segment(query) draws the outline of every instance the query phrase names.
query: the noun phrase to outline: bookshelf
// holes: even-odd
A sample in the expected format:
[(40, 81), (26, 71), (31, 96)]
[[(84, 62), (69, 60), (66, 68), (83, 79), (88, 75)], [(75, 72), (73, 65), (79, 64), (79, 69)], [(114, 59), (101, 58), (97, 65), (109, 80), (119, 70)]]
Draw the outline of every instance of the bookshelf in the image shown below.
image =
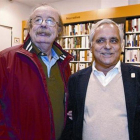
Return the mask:
[[(135, 4), (137, 5), (131, 5), (119, 7), (103, 9), (74, 13), (63, 15), (62, 16), (62, 20), (64, 24), (64, 32), (62, 38), (58, 40), (58, 44), (59, 42), (63, 48), (64, 49), (74, 55), (74, 59), (71, 62), (72, 73), (73, 72), (74, 72), (85, 67), (88, 67), (91, 63), (92, 60), (92, 56), (88, 47), (87, 48), (89, 32), (92, 25), (93, 24), (98, 21), (105, 18), (109, 18), (120, 24), (123, 24), (124, 28), (125, 39), (125, 43), (124, 47), (122, 51), (121, 60), (126, 63), (130, 63), (135, 65), (139, 65), (140, 63), (140, 55), (135, 58), (136, 59), (131, 59), (132, 54), (140, 54), (140, 48), (139, 50), (140, 44), (140, 30), (135, 30), (137, 29), (130, 30), (130, 23), (136, 22), (134, 21), (132, 22), (133, 19), (138, 18), (140, 17), (140, 4)], [(87, 31), (83, 32), (85, 33), (77, 32), (77, 29), (78, 29), (80, 24), (84, 24), (86, 26), (85, 29)], [(133, 43), (137, 42), (134, 40), (138, 40), (139, 44), (130, 46), (128, 42), (128, 38), (132, 38), (134, 39)], [(84, 59), (83, 61), (82, 56), (80, 60), (80, 51), (84, 56), (85, 54)], [(26, 30), (25, 24), (22, 28), (23, 31)], [(83, 46), (82, 40), (86, 40)], [(22, 34), (22, 38), (24, 39), (25, 34)], [(76, 28), (74, 31), (73, 28), (74, 27)], [(129, 59), (128, 61), (128, 57), (130, 57)], [(137, 22), (138, 24), (138, 19)], [(133, 37), (136, 36), (135, 38)], [(70, 43), (73, 42), (75, 43)]]
[(89, 45), (89, 33), (91, 29), (91, 27), (95, 24), (92, 22), (87, 22), (85, 23), (79, 23), (71, 24), (67, 24), (63, 26), (63, 35), (57, 42), (61, 45), (63, 49), (70, 53), (74, 58), (73, 59), (70, 63), (71, 68), (72, 72), (73, 73), (84, 68), (89, 67), (87, 66), (91, 65), (92, 57), (92, 53), (90, 52)]
[(140, 65), (140, 17), (131, 17), (133, 18), (128, 18), (126, 21), (125, 39), (125, 63), (128, 63), (136, 65)]

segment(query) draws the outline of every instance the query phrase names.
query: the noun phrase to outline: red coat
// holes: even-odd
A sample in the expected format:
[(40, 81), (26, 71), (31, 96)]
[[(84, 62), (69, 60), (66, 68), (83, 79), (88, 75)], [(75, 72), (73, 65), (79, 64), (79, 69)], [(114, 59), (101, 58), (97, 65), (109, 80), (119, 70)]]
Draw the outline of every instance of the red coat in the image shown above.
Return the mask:
[[(39, 60), (36, 55), (27, 51), (23, 48), (23, 44), (18, 46), (12, 47), (5, 50), (0, 53), (0, 139), (3, 140), (55, 140), (54, 125), (53, 121), (52, 108), (49, 97), (46, 82), (46, 78), (41, 64)], [(73, 58), (68, 53), (61, 49), (61, 48), (56, 42), (55, 44), (67, 57), (63, 60), (58, 59), (58, 63), (64, 83), (65, 87), (65, 113), (67, 108), (67, 85), (68, 79), (71, 73), (70, 68), (68, 63)], [(66, 112), (65, 117), (66, 119)]]

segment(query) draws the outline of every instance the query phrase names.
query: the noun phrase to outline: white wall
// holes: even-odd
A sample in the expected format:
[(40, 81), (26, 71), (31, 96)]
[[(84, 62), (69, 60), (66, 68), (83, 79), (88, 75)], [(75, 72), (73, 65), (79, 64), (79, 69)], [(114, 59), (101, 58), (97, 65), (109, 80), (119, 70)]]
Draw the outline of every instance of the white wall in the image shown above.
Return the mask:
[(124, 6), (128, 5), (128, 0), (101, 0), (101, 9), (107, 8), (116, 7)]
[[(14, 38), (17, 37), (15, 38), (20, 38), (20, 44), (22, 41), (21, 42), (22, 37), (22, 20), (27, 19), (28, 19), (29, 14), (31, 9), (32, 8), (27, 6), (14, 1), (12, 2), (11, 2), (8, 0), (0, 0), (0, 25), (3, 25), (13, 27), (12, 30), (12, 45), (17, 45), (17, 43), (14, 43)], [(2, 34), (1, 32), (0, 34)], [(6, 40), (6, 37), (5, 38)]]
[(100, 9), (109, 8), (116, 7), (125, 6), (133, 4), (140, 4), (140, 0), (67, 0), (63, 1), (63, 0), (62, 1), (50, 3), (49, 5), (53, 6), (55, 8), (59, 10), (62, 15), (65, 14), (80, 12), (85, 11), (95, 10)]
[(128, 4), (131, 5), (136, 4), (140, 4), (140, 0), (128, 0)]
[(57, 9), (59, 11), (60, 11), (61, 14), (66, 14), (79, 12), (88, 11), (96, 9), (99, 9), (101, 5), (101, 0), (64, 0), (66, 1), (61, 1), (48, 4), (50, 5)]

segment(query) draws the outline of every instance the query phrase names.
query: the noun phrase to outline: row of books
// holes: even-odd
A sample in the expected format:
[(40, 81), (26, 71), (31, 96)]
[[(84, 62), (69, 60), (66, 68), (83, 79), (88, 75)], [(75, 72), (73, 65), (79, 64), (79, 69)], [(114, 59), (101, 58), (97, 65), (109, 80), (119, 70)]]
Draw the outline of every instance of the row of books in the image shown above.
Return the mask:
[(127, 49), (126, 48), (125, 55), (125, 60), (126, 64), (128, 62), (136, 62), (134, 63), (140, 62), (140, 49), (131, 50)]
[(126, 32), (130, 31), (133, 32), (140, 31), (140, 18), (133, 18), (135, 19), (126, 20)]
[(91, 63), (92, 59), (92, 54), (90, 50), (84, 50), (86, 51), (78, 50), (67, 50), (74, 58), (73, 57), (73, 61), (79, 61), (83, 62), (86, 61), (90, 61)]
[(80, 70), (90, 66), (92, 64), (90, 63), (70, 63), (71, 71), (73, 73), (74, 73)]
[(82, 24), (71, 25), (67, 25), (63, 26), (63, 35), (65, 36), (78, 35), (89, 34), (89, 33), (91, 29), (94, 24), (95, 23), (80, 23)]
[[(94, 23), (88, 22), (90, 23), (85, 23), (73, 25), (67, 25), (63, 26), (63, 35), (65, 36), (78, 35), (82, 35), (89, 34), (91, 29), (94, 25)], [(124, 31), (124, 24), (122, 23), (118, 25), (121, 26), (121, 27)]]
[(88, 36), (80, 36), (82, 37), (78, 37), (66, 38), (62, 38), (57, 41), (62, 47), (66, 49), (71, 48), (69, 49), (78, 48), (87, 48), (88, 50), (89, 46), (89, 41)]
[(125, 34), (126, 46), (127, 47), (140, 47), (140, 34), (127, 34), (126, 36)]

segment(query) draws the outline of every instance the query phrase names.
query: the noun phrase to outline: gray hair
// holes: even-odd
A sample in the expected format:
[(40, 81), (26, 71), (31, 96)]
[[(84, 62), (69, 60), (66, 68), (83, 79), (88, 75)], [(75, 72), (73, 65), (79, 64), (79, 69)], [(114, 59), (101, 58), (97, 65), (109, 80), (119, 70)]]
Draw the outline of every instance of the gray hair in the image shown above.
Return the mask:
[(89, 36), (89, 48), (91, 49), (93, 44), (92, 44), (96, 29), (100, 26), (104, 24), (115, 24), (113, 25), (117, 26), (118, 30), (119, 30), (119, 34), (121, 41), (121, 48), (123, 46), (123, 42), (124, 32), (122, 28), (120, 27), (122, 26), (120, 26), (112, 20), (110, 19), (104, 19), (97, 22), (97, 23), (92, 26)]
[(61, 16), (59, 12), (54, 8), (53, 7), (46, 4), (42, 4), (34, 8), (27, 21), (27, 28), (29, 32), (32, 27), (32, 21), (31, 23), (32, 17), (33, 15), (35, 10), (40, 7), (50, 7), (54, 9), (57, 13), (58, 14), (59, 22), (58, 20), (59, 24), (58, 22), (59, 29), (58, 34), (59, 32), (58, 37), (60, 37), (63, 32), (63, 24)]

